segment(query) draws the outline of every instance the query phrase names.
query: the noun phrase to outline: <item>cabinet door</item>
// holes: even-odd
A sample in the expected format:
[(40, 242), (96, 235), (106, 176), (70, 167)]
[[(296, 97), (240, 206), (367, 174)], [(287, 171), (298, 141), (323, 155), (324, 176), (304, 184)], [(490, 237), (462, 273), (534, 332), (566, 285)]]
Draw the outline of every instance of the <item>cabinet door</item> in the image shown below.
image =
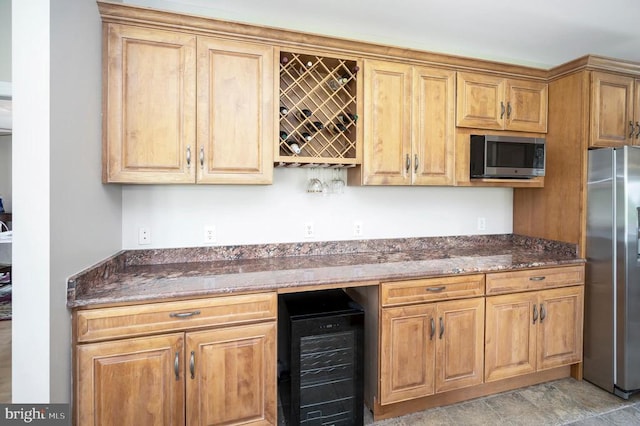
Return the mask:
[(186, 356), (187, 360), (186, 381), (186, 396), (187, 425), (212, 425), (223, 424), (228, 425), (241, 424), (272, 425), (276, 423), (276, 322), (224, 328), (199, 332), (190, 332), (186, 334)]
[(380, 362), (380, 401), (382, 405), (416, 398), (430, 395), (434, 393), (435, 350), (436, 332), (436, 311), (435, 304), (425, 304), (396, 308), (382, 308), (380, 349), (381, 353)]
[(634, 101), (633, 105), (634, 117), (634, 124), (635, 132), (633, 137), (632, 145), (640, 145), (640, 79), (635, 79), (634, 84)]
[(483, 383), (483, 377), (482, 373), (484, 362), (483, 352), (484, 342), (484, 298), (467, 299), (438, 303), (437, 310), (436, 377), (435, 392), (442, 392)]
[(546, 83), (516, 80), (509, 79), (507, 82), (507, 111), (505, 127), (507, 130), (547, 133), (548, 88)]
[(221, 40), (213, 38), (199, 37), (197, 50), (198, 58), (198, 115), (197, 137), (198, 141), (197, 164), (197, 182), (202, 183), (243, 183), (260, 184), (271, 183), (273, 171), (274, 117), (275, 84), (274, 75), (274, 54), (271, 46)]
[(449, 185), (453, 183), (454, 169), (455, 123), (454, 119), (455, 103), (455, 72), (451, 71), (418, 67), (413, 68), (413, 141), (412, 145), (413, 159), (413, 184), (424, 185)]
[(138, 338), (108, 342), (77, 345), (75, 378), (76, 424), (83, 425), (184, 425), (184, 379), (183, 332), (154, 337)]
[(591, 112), (590, 147), (613, 147), (631, 143), (631, 135), (634, 131), (633, 114), (633, 78), (593, 71), (591, 79)]
[(411, 67), (396, 63), (377, 61), (366, 61), (364, 65), (364, 117), (364, 137), (363, 184), (406, 185), (411, 184)]
[(193, 155), (195, 150), (196, 78), (196, 37), (188, 34), (114, 24), (106, 24), (104, 32), (106, 45), (104, 63), (103, 179), (107, 182), (150, 183), (186, 183), (195, 181), (195, 169), (188, 164), (188, 150)]
[(580, 286), (571, 287), (540, 292), (540, 317), (537, 334), (537, 345), (538, 349), (537, 368), (539, 370), (580, 362), (582, 358), (583, 306), (584, 287)]
[[(536, 372), (536, 327), (534, 323), (534, 305), (538, 318), (537, 293), (533, 292), (486, 297), (485, 369), (485, 382), (494, 381), (523, 374)], [(536, 325), (539, 318), (535, 319)]]
[(458, 72), (457, 77), (457, 99), (456, 122), (457, 126), (474, 128), (502, 130), (504, 126), (504, 119), (506, 112), (506, 106), (504, 101), (505, 87), (505, 79), (487, 75)]

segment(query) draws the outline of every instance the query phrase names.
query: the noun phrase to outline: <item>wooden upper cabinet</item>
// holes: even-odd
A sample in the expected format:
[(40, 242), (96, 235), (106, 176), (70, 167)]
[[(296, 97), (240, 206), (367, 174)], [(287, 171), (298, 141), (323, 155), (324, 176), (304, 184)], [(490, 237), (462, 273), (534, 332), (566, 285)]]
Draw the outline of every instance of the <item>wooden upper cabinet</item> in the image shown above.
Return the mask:
[(197, 47), (197, 85), (198, 89), (197, 118), (198, 171), (197, 177), (198, 183), (271, 183), (273, 169), (274, 111), (274, 54), (272, 46), (230, 41), (198, 36)]
[(454, 178), (455, 116), (455, 72), (450, 70), (417, 67), (413, 67), (413, 108), (412, 112), (413, 120), (412, 148), (413, 156), (413, 185), (452, 185)]
[(271, 182), (273, 169), (274, 110), (275, 87), (273, 46), (229, 41), (177, 32), (115, 24), (105, 24), (105, 35), (103, 163), (103, 178), (105, 182), (133, 183), (239, 183), (263, 184)]
[(513, 79), (481, 74), (458, 72), (457, 77), (457, 101), (456, 122), (457, 126), (482, 129), (499, 130), (508, 130), (541, 133), (547, 132), (548, 90), (548, 84), (539, 82)]
[(634, 128), (635, 132), (633, 136), (633, 142), (632, 140), (633, 145), (640, 145), (640, 79), (634, 79), (634, 103), (633, 101), (634, 108)]
[(365, 119), (364, 130), (364, 151), (362, 183), (372, 185), (448, 185), (453, 183), (454, 151), (455, 140), (454, 113), (455, 80), (453, 71), (410, 66), (399, 63), (369, 60), (365, 62), (364, 78)]
[(363, 184), (384, 185), (407, 185), (411, 183), (410, 165), (411, 147), (411, 67), (398, 63), (367, 60), (364, 65), (364, 95), (365, 103), (364, 107)]
[(116, 24), (106, 24), (104, 28), (105, 43), (103, 84), (104, 90), (103, 103), (103, 180), (107, 182), (156, 183), (185, 183), (195, 181), (195, 169), (187, 165), (188, 147), (195, 151), (196, 80), (196, 36), (186, 34), (139, 27), (132, 27)]
[(591, 110), (590, 139), (589, 146), (594, 147), (614, 147), (630, 144), (635, 134), (635, 124), (633, 120), (634, 108), (634, 99), (633, 95), (634, 79), (630, 77), (594, 71), (591, 75)]

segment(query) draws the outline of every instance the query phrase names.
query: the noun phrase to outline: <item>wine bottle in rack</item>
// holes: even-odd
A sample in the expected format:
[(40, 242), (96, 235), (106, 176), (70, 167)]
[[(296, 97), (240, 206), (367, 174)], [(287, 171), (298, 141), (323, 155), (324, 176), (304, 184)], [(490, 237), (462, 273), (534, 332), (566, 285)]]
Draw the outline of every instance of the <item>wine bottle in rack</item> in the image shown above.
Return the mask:
[(289, 59), (287, 56), (282, 56), (280, 60), (281, 64), (284, 65), (287, 63), (288, 63)]
[(315, 121), (307, 123), (307, 127), (308, 129), (311, 133), (315, 133), (323, 129), (325, 127), (324, 126), (321, 122), (317, 121)]
[(301, 109), (299, 114), (299, 118), (303, 121), (311, 117), (312, 115), (312, 111), (308, 109)]
[(350, 113), (346, 113), (342, 114), (338, 114), (336, 118), (341, 122), (346, 125), (347, 125), (352, 122), (354, 123), (357, 121), (358, 117), (357, 115)]
[(280, 139), (285, 140), (287, 139), (289, 135), (284, 131), (280, 131), (279, 135)]
[(290, 138), (285, 141), (289, 149), (289, 150), (295, 154), (300, 154), (301, 152), (301, 147), (297, 140), (294, 139), (294, 138)]
[(314, 137), (308, 132), (302, 132), (301, 135), (303, 140), (308, 141), (309, 141)]
[(331, 123), (330, 126), (331, 130), (335, 133), (342, 133), (347, 131), (347, 129), (345, 125), (339, 122), (335, 122), (337, 123)]
[(285, 106), (280, 106), (280, 109), (279, 110), (281, 115), (287, 115), (289, 111), (288, 108), (284, 107)]

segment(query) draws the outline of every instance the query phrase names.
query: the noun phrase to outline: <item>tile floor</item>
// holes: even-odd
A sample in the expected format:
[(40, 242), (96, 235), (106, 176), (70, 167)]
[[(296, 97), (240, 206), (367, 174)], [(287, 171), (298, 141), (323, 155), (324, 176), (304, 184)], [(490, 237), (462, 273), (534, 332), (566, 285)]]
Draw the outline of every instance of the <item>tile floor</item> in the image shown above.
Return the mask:
[(604, 391), (587, 382), (567, 378), (456, 404), (427, 410), (396, 418), (375, 422), (367, 409), (365, 413), (365, 424), (377, 426), (442, 425), (490, 425), (494, 426), (509, 425), (617, 425), (640, 425), (640, 395), (635, 395), (627, 401)]
[[(621, 399), (587, 382), (567, 378), (472, 400), (452, 405), (430, 409), (400, 417), (374, 422), (371, 413), (365, 408), (364, 424), (372, 426), (414, 426), (429, 425), (464, 426), (479, 425), (504, 426), (587, 425), (613, 425), (620, 426), (640, 425), (640, 394), (636, 394), (628, 400)], [(286, 425), (279, 406), (279, 426)]]

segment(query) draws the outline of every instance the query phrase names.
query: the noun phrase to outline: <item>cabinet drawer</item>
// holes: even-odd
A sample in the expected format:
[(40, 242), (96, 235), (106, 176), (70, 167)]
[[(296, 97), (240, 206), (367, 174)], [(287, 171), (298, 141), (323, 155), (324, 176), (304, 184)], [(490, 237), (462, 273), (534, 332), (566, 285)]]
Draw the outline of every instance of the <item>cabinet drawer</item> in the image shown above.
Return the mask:
[(107, 308), (80, 311), (76, 313), (75, 323), (78, 343), (125, 337), (131, 337), (160, 332), (177, 331), (224, 325), (238, 324), (260, 320), (275, 319), (277, 315), (277, 297), (275, 293), (252, 294), (215, 297), (195, 300), (157, 303), (144, 305)]
[(497, 294), (549, 288), (584, 284), (584, 265), (577, 265), (575, 266), (550, 268), (486, 274), (486, 294)]
[(400, 305), (430, 301), (476, 296), (484, 294), (484, 290), (485, 282), (483, 274), (470, 275), (434, 278), (381, 283), (381, 302), (382, 306), (387, 306)]

